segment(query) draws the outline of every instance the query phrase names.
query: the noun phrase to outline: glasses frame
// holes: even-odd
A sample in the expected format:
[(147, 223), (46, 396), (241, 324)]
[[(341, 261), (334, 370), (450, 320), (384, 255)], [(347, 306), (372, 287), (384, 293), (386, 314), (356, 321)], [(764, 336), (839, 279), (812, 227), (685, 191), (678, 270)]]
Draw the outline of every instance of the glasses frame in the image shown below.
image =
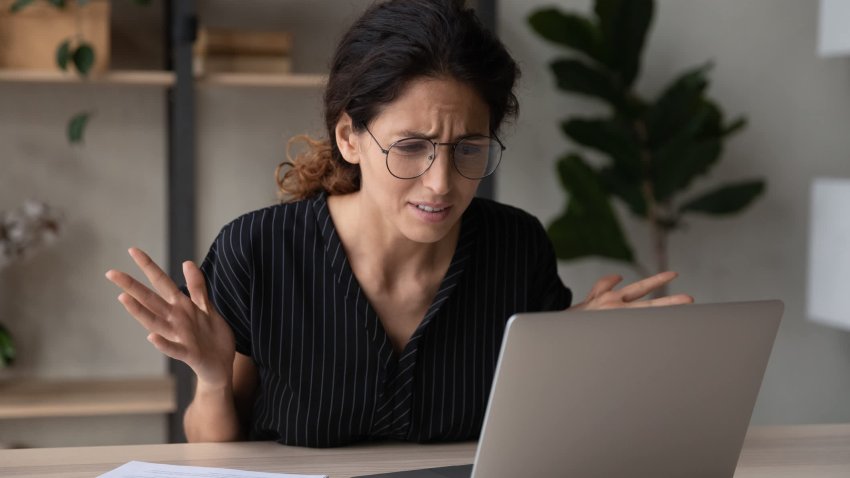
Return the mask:
[[(435, 142), (428, 138), (418, 137), (408, 137), (397, 140), (390, 144), (388, 148), (384, 148), (374, 135), (365, 124), (363, 126), (378, 146), (385, 156), (385, 165), (389, 173), (394, 177), (402, 180), (419, 178), (426, 173), (434, 164), (437, 154), (437, 147), (442, 145), (451, 146), (451, 163), (456, 171), (463, 177), (470, 180), (478, 180), (483, 179), (494, 174), (501, 162), (502, 154), (506, 149), (502, 142), (495, 134), (491, 132), (491, 136), (475, 135), (463, 138), (456, 142)], [(463, 174), (458, 167), (455, 158), (455, 150), (465, 139), (476, 137), (493, 139), (498, 143), (500, 148), (498, 161), (492, 171), (485, 175), (480, 177), (471, 178)], [(391, 171), (389, 164), (389, 152), (398, 143), (411, 139), (424, 140), (432, 144), (433, 150), (433, 155), (428, 167), (423, 170), (420, 174), (410, 177), (404, 177), (398, 176)]]

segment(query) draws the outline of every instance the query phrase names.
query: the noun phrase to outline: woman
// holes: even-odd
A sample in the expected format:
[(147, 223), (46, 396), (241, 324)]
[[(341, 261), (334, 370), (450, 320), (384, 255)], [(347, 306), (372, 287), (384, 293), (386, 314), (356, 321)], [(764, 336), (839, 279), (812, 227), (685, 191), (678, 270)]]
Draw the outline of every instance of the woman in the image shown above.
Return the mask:
[[(518, 209), (473, 197), (481, 179), (496, 170), (504, 148), (497, 133), (505, 118), (515, 116), (518, 106), (512, 90), (519, 71), (502, 44), (482, 27), (472, 12), (453, 0), (396, 0), (374, 5), (350, 28), (335, 52), (325, 97), (326, 141), (308, 141), (309, 151), (294, 159), (278, 185), (290, 202), (247, 213), (222, 228), (200, 269), (190, 262), (183, 263), (188, 298), (144, 252), (131, 248), (130, 254), (155, 287), (155, 293), (123, 272), (109, 271), (106, 276), (123, 290), (118, 300), (150, 333), (147, 338), (164, 354), (188, 364), (197, 375), (197, 389), (183, 421), (189, 441), (223, 441), (247, 438), (274, 439), (286, 444), (324, 447), (380, 438), (426, 441), (472, 439), (479, 435), (505, 322), (515, 312), (565, 309), (571, 305), (571, 293), (558, 278), (553, 250), (538, 219)], [(693, 301), (686, 295), (636, 301), (676, 276), (667, 272), (614, 291), (620, 277), (601, 278), (578, 308), (591, 309), (679, 304)]]

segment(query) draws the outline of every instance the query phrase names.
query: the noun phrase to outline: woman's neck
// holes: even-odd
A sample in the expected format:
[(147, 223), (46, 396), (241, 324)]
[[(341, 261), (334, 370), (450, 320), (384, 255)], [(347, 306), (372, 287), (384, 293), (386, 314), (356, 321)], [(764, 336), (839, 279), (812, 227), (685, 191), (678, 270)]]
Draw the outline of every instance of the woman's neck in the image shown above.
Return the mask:
[(445, 237), (434, 243), (422, 243), (410, 240), (376, 212), (374, 206), (365, 204), (366, 199), (358, 192), (347, 195), (328, 197), (328, 207), (342, 245), (359, 281), (367, 280), (382, 290), (391, 290), (400, 280), (433, 281), (436, 273), (439, 281), (455, 252), (460, 230), (460, 221), (454, 225)]

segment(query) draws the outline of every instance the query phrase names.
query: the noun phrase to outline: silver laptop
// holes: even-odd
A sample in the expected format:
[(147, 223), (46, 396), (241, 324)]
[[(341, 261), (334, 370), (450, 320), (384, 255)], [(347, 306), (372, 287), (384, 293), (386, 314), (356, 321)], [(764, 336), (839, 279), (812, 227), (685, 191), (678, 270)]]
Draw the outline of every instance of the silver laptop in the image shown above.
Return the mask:
[(513, 478), (520, 476), (575, 477), (650, 477), (729, 478), (733, 476), (784, 307), (780, 300), (586, 312), (521, 313), (509, 319), (480, 439), (473, 465), (376, 475), (372, 477), (422, 478), (434, 477)]

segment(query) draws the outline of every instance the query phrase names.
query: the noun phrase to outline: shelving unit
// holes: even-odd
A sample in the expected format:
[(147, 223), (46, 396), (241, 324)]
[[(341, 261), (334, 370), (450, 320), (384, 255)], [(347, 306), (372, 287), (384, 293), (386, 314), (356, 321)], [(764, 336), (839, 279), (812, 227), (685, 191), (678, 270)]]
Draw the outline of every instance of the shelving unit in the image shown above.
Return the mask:
[(176, 409), (175, 382), (171, 376), (131, 379), (66, 379), (60, 380), (38, 379), (27, 379), (0, 381), (0, 419), (125, 415), (136, 414), (172, 414)]
[(202, 76), (196, 78), (196, 83), (201, 86), (229, 86), (252, 87), (287, 88), (323, 88), (327, 81), (327, 75), (319, 74), (289, 74), (285, 75), (269, 74), (231, 73), (216, 73)]
[(112, 71), (85, 79), (81, 78), (74, 74), (57, 71), (21, 70), (0, 70), (0, 82), (50, 83), (76, 84), (90, 83), (99, 84), (118, 84), (138, 86), (171, 86), (174, 82), (174, 73), (167, 71)]
[[(0, 70), (0, 82), (18, 83), (103, 84), (108, 84), (134, 86), (148, 86), (173, 87), (177, 79), (175, 73), (170, 71), (110, 71), (103, 74), (84, 79), (73, 74), (55, 71), (19, 70)], [(322, 88), (326, 83), (328, 75), (318, 74), (261, 74), (239, 73), (213, 73), (194, 77), (194, 81), (200, 86), (229, 87), (305, 88)]]

